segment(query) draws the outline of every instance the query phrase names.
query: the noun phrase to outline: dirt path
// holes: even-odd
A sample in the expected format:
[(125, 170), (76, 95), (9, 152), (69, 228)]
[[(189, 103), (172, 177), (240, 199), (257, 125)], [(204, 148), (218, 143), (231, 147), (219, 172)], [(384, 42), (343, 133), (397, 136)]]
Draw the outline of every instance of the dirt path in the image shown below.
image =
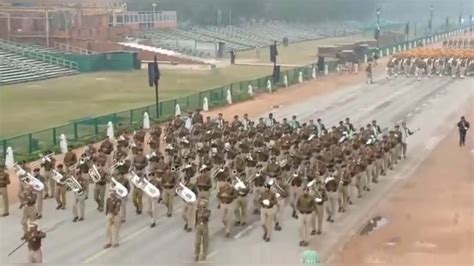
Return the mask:
[[(449, 136), (439, 144), (433, 153), (399, 190), (380, 203), (373, 216), (383, 217), (387, 223), (369, 234), (358, 234), (352, 237), (340, 253), (335, 256), (333, 261), (330, 261), (331, 265), (366, 265), (377, 263), (384, 265), (474, 265), (474, 140), (472, 132), (469, 132), (468, 139), (465, 147), (458, 147), (458, 135), (457, 130), (453, 129)], [(466, 117), (472, 121), (474, 116), (474, 112), (471, 107)]]

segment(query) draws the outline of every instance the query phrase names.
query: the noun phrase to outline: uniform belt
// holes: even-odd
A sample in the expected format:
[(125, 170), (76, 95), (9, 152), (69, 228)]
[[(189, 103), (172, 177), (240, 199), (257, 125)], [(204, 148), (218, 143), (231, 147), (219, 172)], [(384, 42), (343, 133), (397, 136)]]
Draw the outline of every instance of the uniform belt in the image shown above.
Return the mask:
[(165, 189), (172, 189), (175, 187), (173, 186), (164, 186)]
[(27, 203), (27, 206), (30, 207), (35, 205), (35, 203)]
[(245, 197), (248, 193), (239, 193), (240, 198), (241, 197)]
[(310, 214), (313, 212), (311, 211), (300, 211), (300, 213), (305, 214)]
[(106, 182), (97, 182), (97, 185), (103, 186), (106, 185)]
[(271, 206), (261, 206), (266, 209), (270, 209), (273, 208), (273, 205), (269, 205)]
[(3, 185), (0, 185), (0, 188), (4, 188), (8, 185), (5, 184), (6, 185), (1, 184)]
[(209, 191), (209, 188), (197, 188), (201, 191)]

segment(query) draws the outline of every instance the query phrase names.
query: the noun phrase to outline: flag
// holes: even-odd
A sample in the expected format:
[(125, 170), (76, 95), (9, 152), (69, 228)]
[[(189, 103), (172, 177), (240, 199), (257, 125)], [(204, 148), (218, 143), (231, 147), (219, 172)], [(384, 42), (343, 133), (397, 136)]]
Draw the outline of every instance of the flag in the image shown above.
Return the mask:
[(160, 78), (160, 73), (157, 61), (156, 55), (155, 55), (153, 63), (148, 63), (148, 77), (149, 85), (150, 87), (157, 86)]

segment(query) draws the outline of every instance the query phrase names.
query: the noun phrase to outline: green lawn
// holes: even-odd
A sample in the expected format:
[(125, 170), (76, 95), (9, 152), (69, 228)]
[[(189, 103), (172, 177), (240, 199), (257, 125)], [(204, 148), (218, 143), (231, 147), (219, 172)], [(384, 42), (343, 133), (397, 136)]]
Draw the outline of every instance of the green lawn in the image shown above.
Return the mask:
[[(42, 81), (5, 86), (0, 87), (0, 138), (8, 137), (64, 124), (77, 119), (101, 115), (153, 104), (155, 100), (154, 88), (148, 87), (147, 70), (128, 72), (100, 72), (89, 74), (84, 74)], [(160, 100), (170, 99), (191, 94), (201, 90), (205, 90), (243, 80), (253, 79), (271, 74), (273, 68), (265, 67), (241, 66), (230, 66), (213, 71), (209, 70), (173, 70), (161, 69), (162, 75), (160, 83)]]
[[(370, 39), (372, 36), (355, 35), (335, 38), (327, 38), (319, 40), (289, 44), (289, 47), (278, 46), (278, 52), (279, 54), (277, 60), (279, 64), (294, 64), (305, 65), (316, 62), (317, 58), (317, 47), (320, 45), (327, 45), (337, 43), (353, 42), (363, 40)], [(258, 58), (255, 50), (251, 50), (237, 53), (237, 62), (240, 60), (247, 62), (270, 63), (270, 52), (268, 47), (258, 49), (260, 55)]]

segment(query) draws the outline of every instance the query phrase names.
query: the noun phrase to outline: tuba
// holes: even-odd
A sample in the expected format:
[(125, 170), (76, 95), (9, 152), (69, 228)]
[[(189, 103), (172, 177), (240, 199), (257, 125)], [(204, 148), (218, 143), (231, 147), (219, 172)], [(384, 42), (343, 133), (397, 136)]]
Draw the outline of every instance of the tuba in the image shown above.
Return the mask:
[(298, 173), (296, 170), (286, 181), (287, 184), (291, 184), (293, 180), (297, 177), (298, 177)]
[(111, 179), (112, 183), (110, 187), (112, 191), (113, 190), (120, 196), (118, 197), (124, 198), (128, 195), (128, 191), (126, 187), (119, 182), (114, 178), (112, 177)]
[(279, 162), (279, 166), (282, 168), (285, 168), (286, 164), (287, 166), (288, 161), (285, 159), (284, 159)]
[(101, 176), (95, 164), (92, 164), (92, 167), (89, 169), (88, 174), (93, 182), (96, 183), (100, 181), (102, 177)]
[(76, 179), (75, 177), (71, 175), (72, 176), (68, 177), (65, 181), (65, 184), (77, 195), (82, 195), (84, 191), (81, 185)]
[(125, 160), (116, 160), (112, 161), (115, 163), (109, 168), (109, 173), (111, 173), (117, 168), (126, 164)]
[(63, 185), (65, 184), (64, 180), (63, 182), (64, 176), (56, 170), (54, 169), (52, 169), (52, 174), (53, 172), (52, 177), (54, 181), (55, 179), (55, 182), (59, 184)]
[(308, 189), (309, 187), (310, 195), (311, 195), (315, 198), (315, 202), (317, 203), (321, 203), (323, 200), (322, 194), (319, 192), (315, 186), (316, 184), (316, 179), (313, 179), (312, 181), (307, 184)]
[(156, 198), (160, 197), (160, 193), (159, 189), (149, 182), (146, 178), (141, 178), (133, 171), (132, 170), (128, 176), (128, 178), (133, 185), (138, 188), (145, 192), (148, 196), (152, 198)]
[(44, 188), (44, 184), (39, 180), (33, 176), (25, 170), (22, 167), (15, 163), (13, 166), (14, 168), (15, 174), (19, 177), (20, 181), (21, 181), (28, 185), (32, 186), (34, 190), (38, 191), (42, 191)]
[(149, 161), (151, 158), (156, 158), (157, 156), (156, 152), (152, 152), (151, 154), (146, 155), (146, 157)]
[(271, 188), (271, 190), (275, 193), (277, 198), (286, 198), (287, 195), (285, 190), (278, 185), (274, 178), (272, 178), (268, 183), (270, 184)]
[(232, 176), (235, 182), (233, 186), (236, 191), (246, 190), (247, 188), (245, 184), (237, 175), (237, 171), (235, 170), (232, 171)]
[(196, 194), (190, 189), (181, 182), (179, 182), (179, 183), (175, 191), (176, 191), (176, 193), (181, 199), (187, 203), (194, 203), (196, 200)]

